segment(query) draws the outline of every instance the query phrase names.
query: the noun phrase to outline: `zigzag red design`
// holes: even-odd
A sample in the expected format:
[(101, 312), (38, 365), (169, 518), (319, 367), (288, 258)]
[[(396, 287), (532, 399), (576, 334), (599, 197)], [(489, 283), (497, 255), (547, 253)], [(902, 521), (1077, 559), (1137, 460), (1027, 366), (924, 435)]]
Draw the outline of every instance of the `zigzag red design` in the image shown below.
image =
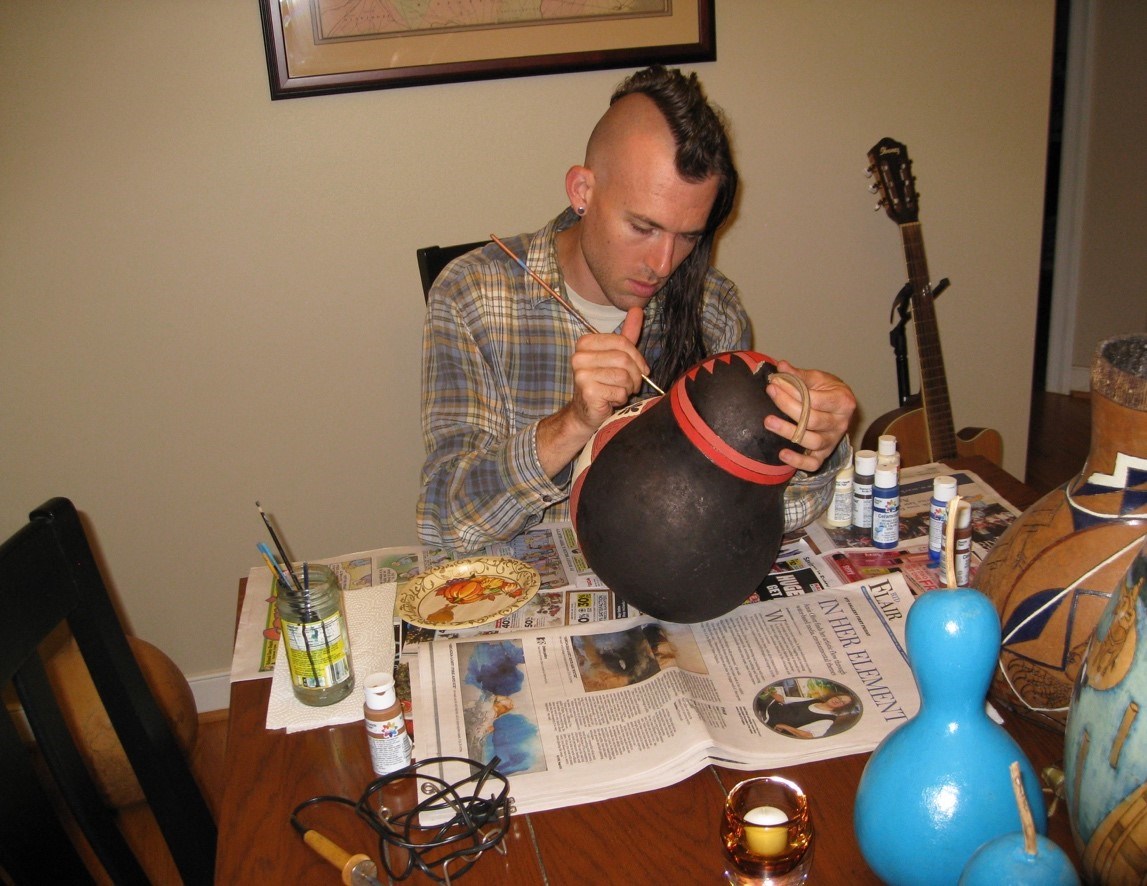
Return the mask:
[(795, 473), (795, 468), (784, 464), (777, 466), (749, 458), (731, 447), (708, 426), (697, 412), (690, 399), (685, 384), (686, 379), (692, 381), (696, 372), (702, 368), (712, 372), (712, 367), (719, 359), (728, 365), (737, 356), (754, 372), (764, 363), (776, 363), (770, 358), (756, 352), (727, 352), (716, 356), (698, 365), (672, 386), (669, 393), (671, 407), (677, 424), (690, 442), (716, 466), (735, 477), (760, 485), (777, 485), (788, 481)]

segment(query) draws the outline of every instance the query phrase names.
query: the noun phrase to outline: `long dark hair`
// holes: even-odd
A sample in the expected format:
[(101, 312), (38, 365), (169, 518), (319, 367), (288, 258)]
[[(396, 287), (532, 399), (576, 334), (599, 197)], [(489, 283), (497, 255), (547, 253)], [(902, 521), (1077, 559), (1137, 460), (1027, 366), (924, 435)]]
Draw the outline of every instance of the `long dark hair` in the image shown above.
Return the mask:
[(611, 105), (624, 96), (636, 93), (648, 96), (658, 107), (672, 132), (676, 146), (675, 162), (678, 173), (688, 182), (700, 182), (714, 175), (718, 177), (718, 189), (703, 235), (691, 253), (667, 281), (661, 292), (665, 334), (664, 347), (652, 366), (651, 375), (660, 387), (666, 387), (688, 368), (707, 356), (703, 335), (701, 309), (704, 280), (709, 267), (715, 235), (733, 209), (739, 178), (732, 156), (724, 116), (720, 110), (709, 103), (695, 72), (687, 76), (679, 70), (656, 65), (634, 73), (618, 86), (611, 99)]

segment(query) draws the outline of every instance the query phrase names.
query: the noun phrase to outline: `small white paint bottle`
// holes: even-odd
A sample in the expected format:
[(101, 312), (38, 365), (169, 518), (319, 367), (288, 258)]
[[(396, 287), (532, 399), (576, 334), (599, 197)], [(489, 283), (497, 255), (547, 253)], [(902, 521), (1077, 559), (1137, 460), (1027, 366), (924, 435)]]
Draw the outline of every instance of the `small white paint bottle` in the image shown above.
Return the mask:
[(879, 436), (878, 441), (878, 465), (883, 462), (887, 465), (892, 465), (898, 472), (900, 467), (900, 456), (897, 446), (897, 438), (893, 435), (888, 434)]
[(828, 508), (825, 513), (825, 524), (831, 527), (848, 527), (852, 521), (853, 499), (853, 480), (854, 472), (851, 465), (844, 465), (836, 475), (834, 482), (834, 492)]

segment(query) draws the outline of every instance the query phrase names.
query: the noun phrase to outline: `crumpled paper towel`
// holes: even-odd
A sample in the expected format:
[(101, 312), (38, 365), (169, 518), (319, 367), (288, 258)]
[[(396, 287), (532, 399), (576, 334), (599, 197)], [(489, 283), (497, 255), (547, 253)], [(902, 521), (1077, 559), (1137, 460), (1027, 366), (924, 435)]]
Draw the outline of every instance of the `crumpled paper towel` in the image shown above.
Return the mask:
[(328, 706), (308, 706), (297, 700), (293, 691), (283, 645), (280, 641), (273, 675), (266, 722), (268, 730), (284, 728), (289, 733), (362, 720), (364, 699), (361, 688), (366, 677), (377, 672), (393, 673), (394, 653), (394, 614), (396, 583), (389, 583), (344, 591), (343, 598), (347, 618), (356, 688), (345, 699)]

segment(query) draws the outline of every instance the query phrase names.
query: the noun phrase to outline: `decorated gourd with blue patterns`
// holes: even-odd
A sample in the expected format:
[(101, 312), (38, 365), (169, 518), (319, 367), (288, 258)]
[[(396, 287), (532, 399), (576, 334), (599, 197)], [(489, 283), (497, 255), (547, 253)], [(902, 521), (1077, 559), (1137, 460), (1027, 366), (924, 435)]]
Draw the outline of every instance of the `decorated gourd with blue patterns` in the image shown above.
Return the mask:
[(1065, 771), (1068, 814), (1086, 878), (1093, 883), (1142, 883), (1147, 877), (1147, 857), (1142, 850), (1147, 841), (1147, 544), (1141, 544), (1098, 622), (1076, 682), (1065, 733)]

